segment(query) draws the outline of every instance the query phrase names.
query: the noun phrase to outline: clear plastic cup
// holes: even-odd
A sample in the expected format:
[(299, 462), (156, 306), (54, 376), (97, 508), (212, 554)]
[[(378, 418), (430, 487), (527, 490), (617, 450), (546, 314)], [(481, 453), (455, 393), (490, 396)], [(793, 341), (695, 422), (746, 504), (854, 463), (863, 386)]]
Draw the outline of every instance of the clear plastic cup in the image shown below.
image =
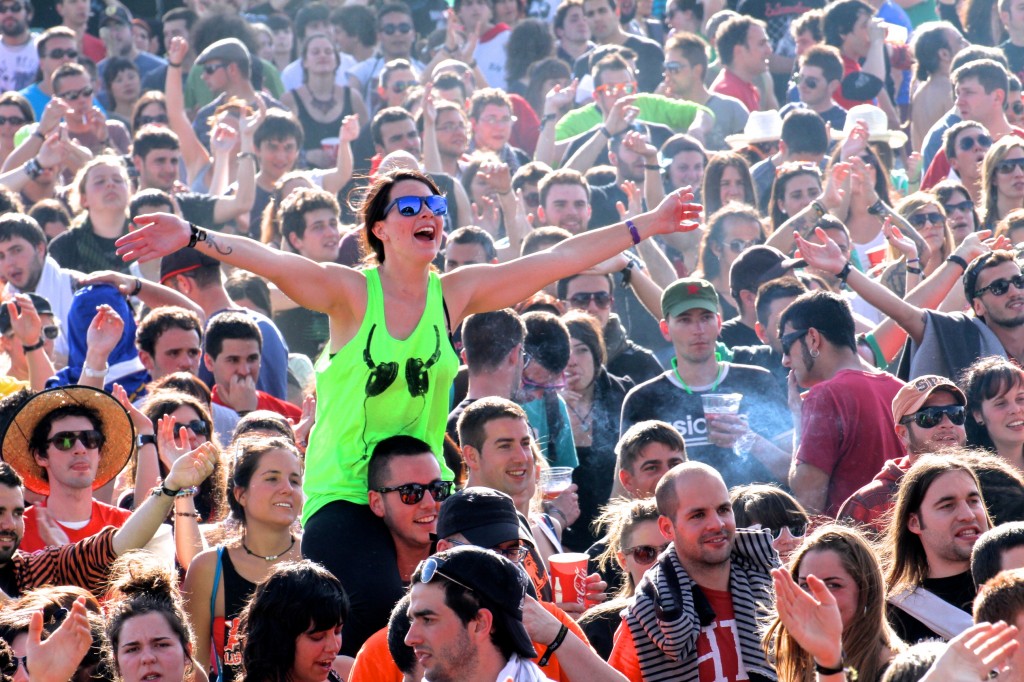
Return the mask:
[(563, 493), (572, 484), (573, 467), (553, 467), (542, 471), (538, 483), (542, 492), (544, 500), (553, 500)]

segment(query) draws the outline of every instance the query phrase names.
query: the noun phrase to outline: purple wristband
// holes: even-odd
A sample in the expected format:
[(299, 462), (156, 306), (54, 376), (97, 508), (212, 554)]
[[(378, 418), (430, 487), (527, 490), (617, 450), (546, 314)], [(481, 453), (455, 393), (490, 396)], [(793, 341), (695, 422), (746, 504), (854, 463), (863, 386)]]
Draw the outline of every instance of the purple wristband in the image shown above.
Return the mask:
[(625, 223), (629, 231), (634, 245), (638, 245), (642, 240), (638, 230), (632, 220), (627, 219)]

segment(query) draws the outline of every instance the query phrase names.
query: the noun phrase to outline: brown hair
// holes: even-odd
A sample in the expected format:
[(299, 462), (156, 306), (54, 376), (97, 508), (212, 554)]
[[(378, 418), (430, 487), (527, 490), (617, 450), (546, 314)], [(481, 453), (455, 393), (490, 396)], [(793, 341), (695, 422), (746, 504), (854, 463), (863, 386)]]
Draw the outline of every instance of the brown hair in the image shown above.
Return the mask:
[(433, 180), (427, 175), (418, 171), (403, 169), (379, 176), (370, 187), (358, 212), (359, 219), (363, 226), (360, 242), (361, 247), (369, 260), (379, 265), (384, 263), (385, 253), (383, 242), (373, 233), (373, 226), (386, 218), (384, 212), (391, 200), (391, 188), (397, 183), (403, 180), (414, 180), (420, 182), (429, 188), (434, 195), (440, 195), (441, 191)]

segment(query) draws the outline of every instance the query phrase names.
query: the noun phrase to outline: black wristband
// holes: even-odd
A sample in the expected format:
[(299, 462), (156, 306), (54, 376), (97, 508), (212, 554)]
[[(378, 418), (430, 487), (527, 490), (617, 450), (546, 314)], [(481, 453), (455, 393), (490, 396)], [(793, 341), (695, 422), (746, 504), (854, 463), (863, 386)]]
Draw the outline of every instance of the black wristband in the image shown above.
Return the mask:
[(155, 434), (140, 434), (137, 439), (137, 447), (140, 448), (151, 444), (156, 446), (157, 442)]
[(968, 262), (963, 258), (955, 254), (953, 254), (947, 257), (947, 262), (953, 263), (959, 266), (966, 272), (969, 266)]
[(886, 211), (887, 207), (885, 203), (880, 198), (868, 208), (868, 213), (872, 215), (879, 216)]
[(829, 668), (822, 665), (815, 660), (815, 672), (821, 675), (832, 675), (842, 673), (846, 671), (844, 658), (841, 658), (838, 668)]
[(37, 343), (28, 346), (22, 345), (23, 352), (28, 353), (43, 348), (45, 342), (43, 337), (41, 337)]
[(906, 268), (906, 272), (915, 275), (922, 275), (923, 269), (919, 267), (918, 268), (907, 266)]
[(194, 224), (190, 222), (189, 224), (191, 231), (190, 239), (187, 245), (188, 248), (194, 248), (198, 242), (207, 240), (207, 230), (198, 227)]
[(172, 497), (176, 497), (179, 491), (180, 490), (174, 490), (167, 488), (165, 484), (161, 483), (160, 488), (160, 493), (165, 496)]
[(598, 128), (598, 132), (605, 136), (606, 138), (610, 139), (612, 136), (610, 132), (606, 126), (602, 125)]
[(645, 164), (644, 167), (647, 170), (653, 170), (661, 172), (662, 168), (659, 164)]
[(133, 290), (130, 295), (130, 296), (134, 297), (138, 295), (141, 291), (143, 287), (143, 279), (137, 276), (135, 286)]
[(841, 281), (845, 283), (852, 269), (852, 263), (848, 260), (841, 271), (837, 274), (837, 278)]
[(564, 624), (562, 624), (555, 638), (547, 648), (543, 656), (538, 660), (537, 665), (542, 667), (547, 665), (551, 656), (562, 644), (568, 632), (568, 627)]

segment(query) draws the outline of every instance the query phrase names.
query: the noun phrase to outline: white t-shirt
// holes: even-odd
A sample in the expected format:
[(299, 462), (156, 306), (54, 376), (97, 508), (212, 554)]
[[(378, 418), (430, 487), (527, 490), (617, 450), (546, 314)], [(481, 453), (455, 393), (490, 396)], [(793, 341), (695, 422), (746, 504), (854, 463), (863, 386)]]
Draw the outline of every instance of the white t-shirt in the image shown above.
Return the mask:
[(496, 27), (486, 33), (481, 38), (474, 53), (474, 58), (477, 62), (480, 70), (487, 80), (489, 87), (505, 89), (507, 85), (506, 71), (507, 47), (511, 32), (506, 26), (503, 30)]
[(39, 61), (34, 36), (24, 44), (17, 46), (9, 46), (0, 41), (0, 91), (20, 90), (29, 86), (35, 81), (39, 65)]

